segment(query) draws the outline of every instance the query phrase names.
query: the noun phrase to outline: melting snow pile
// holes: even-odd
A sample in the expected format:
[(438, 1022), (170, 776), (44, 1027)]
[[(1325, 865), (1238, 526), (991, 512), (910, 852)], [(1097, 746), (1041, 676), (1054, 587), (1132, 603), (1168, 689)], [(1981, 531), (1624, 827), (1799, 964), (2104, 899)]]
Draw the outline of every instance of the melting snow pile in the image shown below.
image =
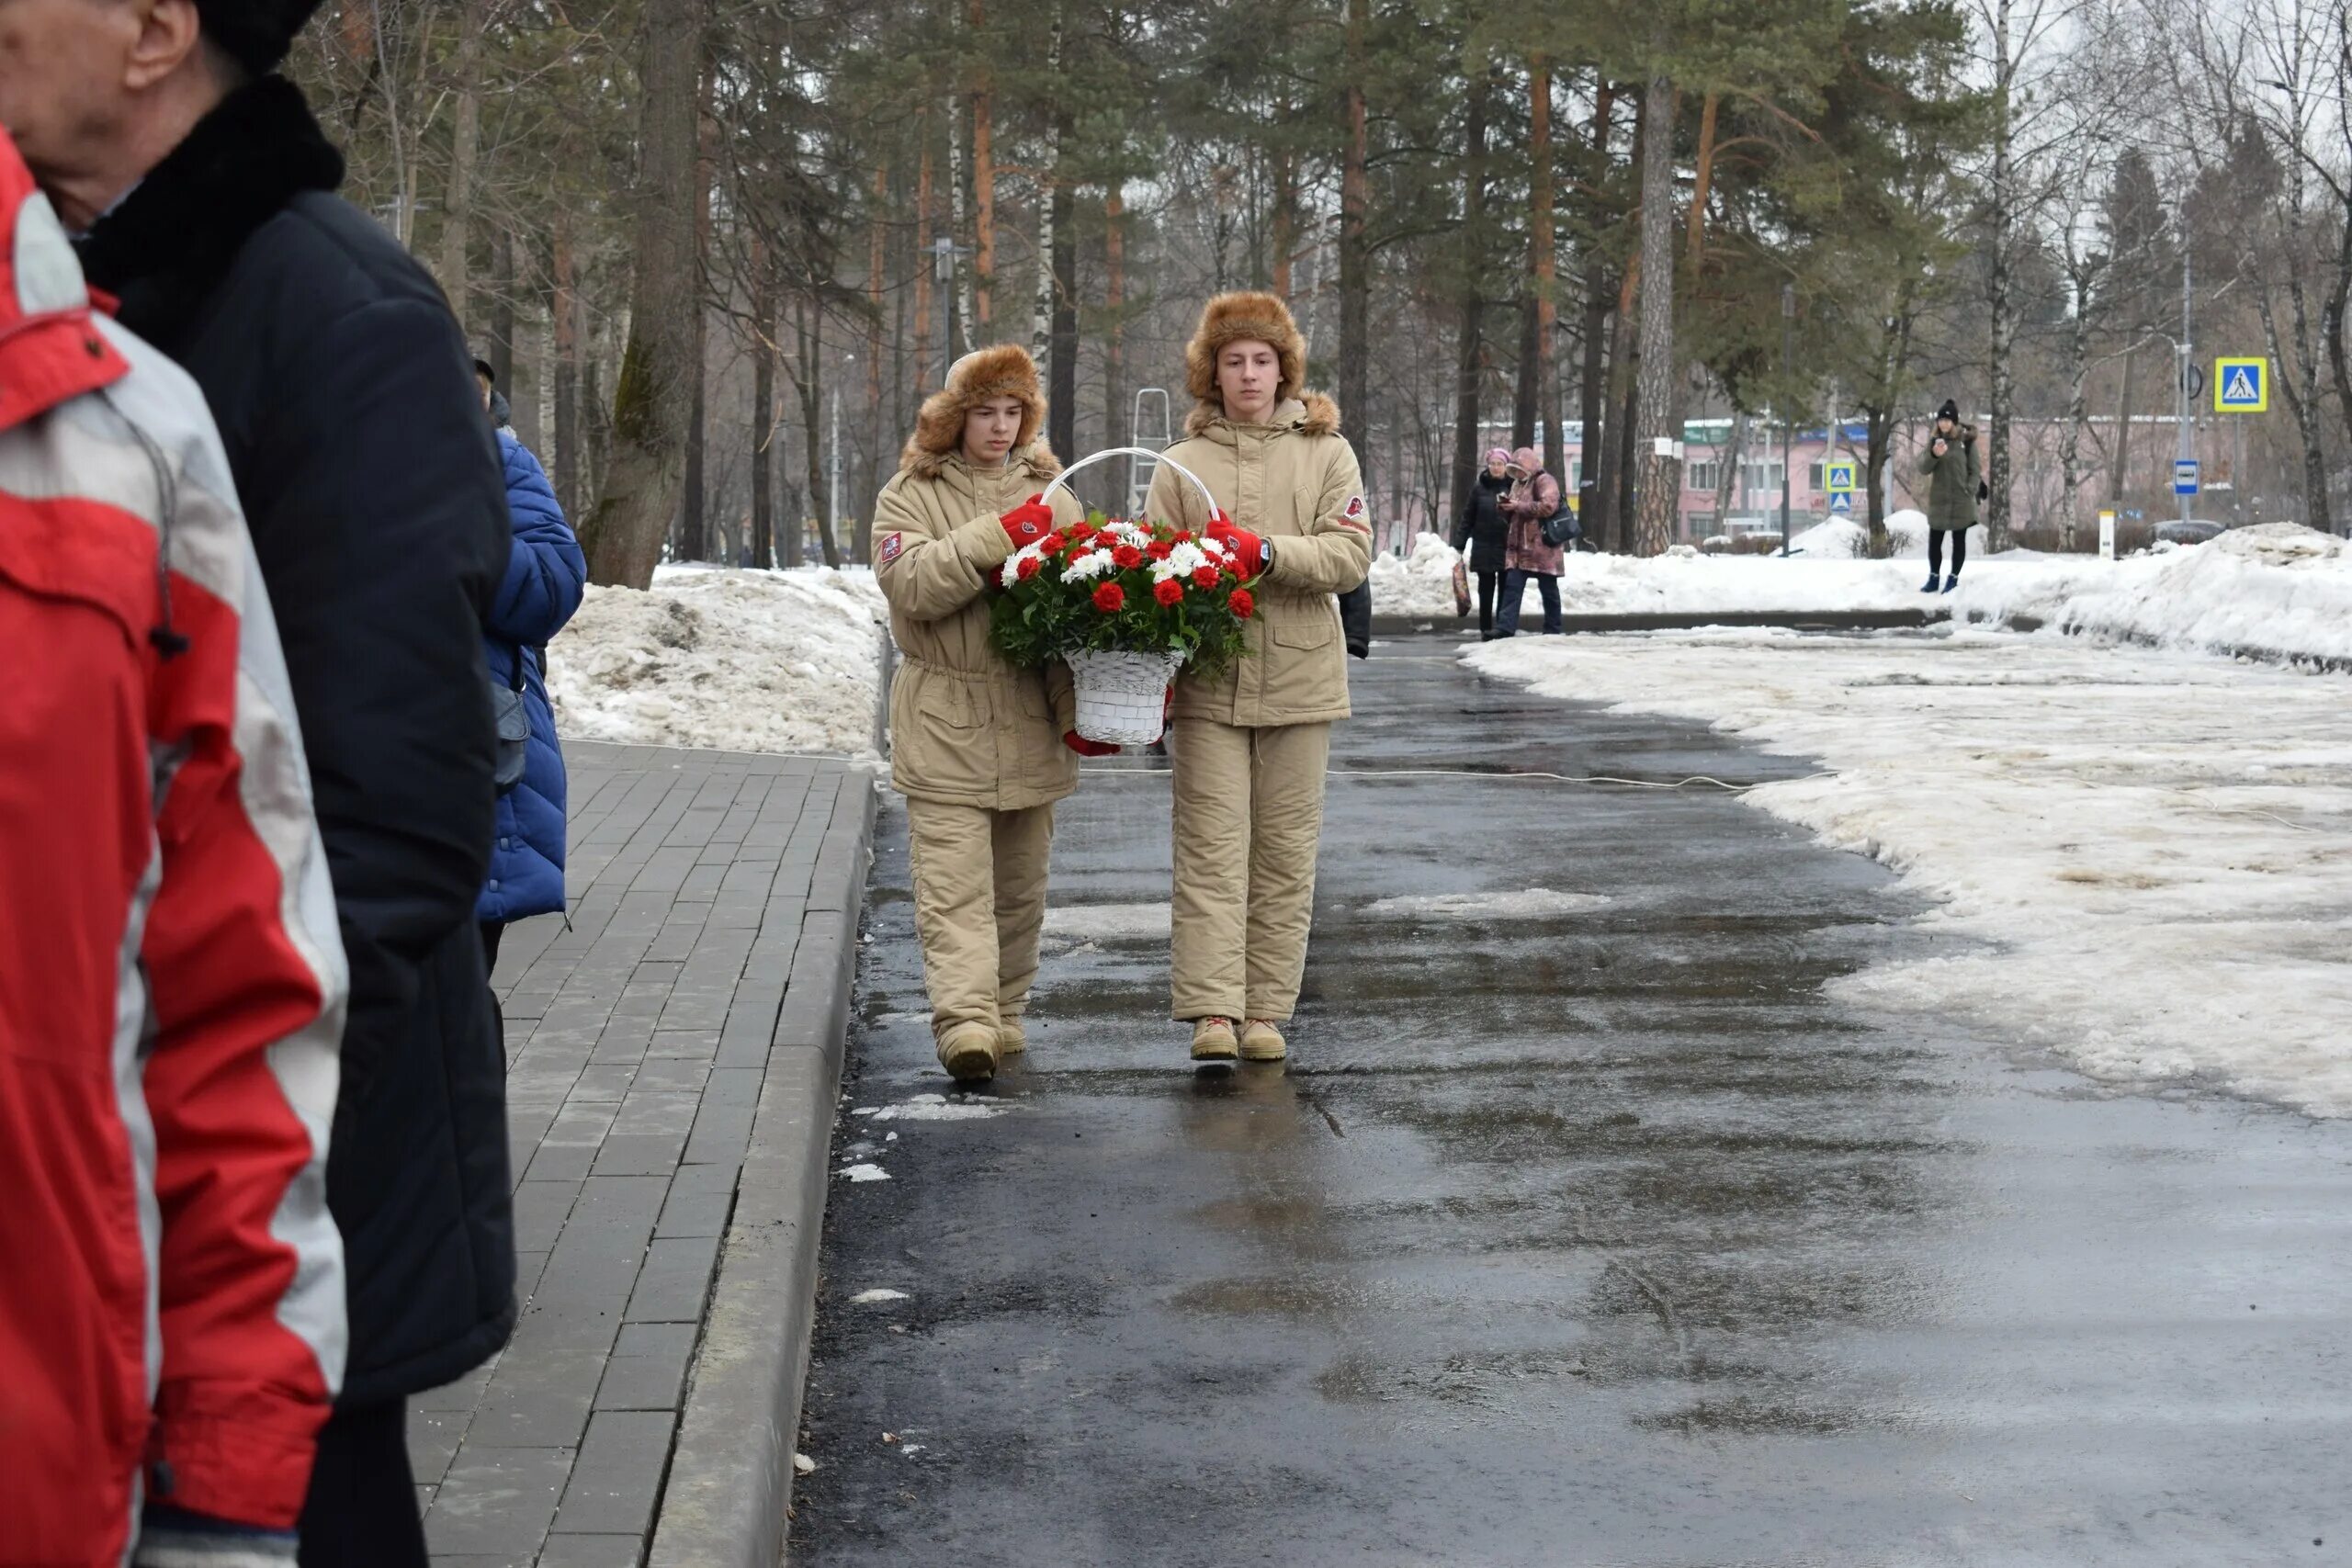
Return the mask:
[[(1876, 857), (1939, 907), (1920, 923), (1940, 952), (1881, 964), (1834, 983), (1851, 998), (1948, 1018), (2069, 1055), (2096, 1075), (2128, 1080), (2194, 1076), (2326, 1116), (2352, 1110), (2352, 681), (2164, 649), (1959, 628), (1943, 635), (1830, 639), (1786, 631), (1726, 631), (1497, 642), (1466, 655), (1475, 668), (1555, 694), (1699, 719), (1825, 764), (1829, 776), (1766, 784), (1743, 798), (1814, 831), (1827, 844)], [(2342, 593), (2343, 553), (2297, 541), (2283, 558), (2253, 544), (2215, 555), (2216, 545), (2142, 564), (2150, 592), (2107, 591), (2164, 636), (2222, 616), (2211, 578), (2238, 581), (2268, 602), (2270, 623), (2310, 643), (2328, 581)]]
[(1443, 537), (1432, 532), (1416, 536), (1408, 557), (1403, 560), (1383, 553), (1374, 558), (1371, 578), (1374, 615), (1385, 616), (1435, 617), (1449, 622), (1457, 616), (1453, 573), (1462, 556)]
[(591, 586), (579, 613), (549, 648), (549, 683), (560, 733), (567, 738), (746, 751), (874, 755), (883, 608), (871, 575), (810, 568), (781, 572), (665, 567), (649, 592)]
[[(1869, 532), (1867, 524), (1843, 515), (1833, 515), (1824, 522), (1792, 535), (1791, 550), (1811, 559), (1859, 559), (1868, 558)], [(1884, 521), (1895, 557), (1925, 558), (1928, 525), (1925, 514), (1912, 509), (1891, 513)]]
[(2352, 549), (2346, 541), (2295, 524), (2267, 524), (2230, 532), (2207, 544), (2113, 562), (2045, 559), (2030, 571), (1964, 576), (1957, 610), (1973, 618), (2001, 622), (2025, 617), (2071, 632), (2119, 637), (2222, 653), (2320, 660), (2352, 660)]

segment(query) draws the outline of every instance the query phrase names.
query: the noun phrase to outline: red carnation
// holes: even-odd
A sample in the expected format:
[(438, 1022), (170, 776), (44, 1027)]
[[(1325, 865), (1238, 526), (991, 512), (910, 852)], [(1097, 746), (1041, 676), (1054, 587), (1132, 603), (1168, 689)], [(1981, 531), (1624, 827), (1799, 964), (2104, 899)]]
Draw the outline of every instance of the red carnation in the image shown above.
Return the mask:
[(1228, 604), (1238, 617), (1246, 620), (1251, 617), (1254, 612), (1254, 598), (1246, 589), (1235, 589), (1228, 597)]
[(1099, 612), (1105, 614), (1114, 614), (1125, 608), (1125, 597), (1123, 588), (1114, 581), (1099, 585), (1092, 594), (1092, 604)]
[(1219, 581), (1219, 573), (1216, 566), (1204, 565), (1194, 571), (1192, 575), (1192, 581), (1195, 586), (1204, 590), (1214, 589)]
[(1154, 596), (1158, 603), (1164, 606), (1172, 606), (1181, 601), (1183, 595), (1183, 585), (1173, 578), (1158, 582), (1154, 589)]
[(1167, 559), (1172, 552), (1173, 545), (1170, 542), (1162, 540), (1155, 540), (1147, 548), (1147, 552), (1151, 558), (1156, 561)]
[(1062, 533), (1057, 531), (1047, 534), (1040, 543), (1041, 550), (1047, 555), (1057, 555), (1066, 547), (1068, 540)]
[(1016, 578), (1021, 581), (1026, 581), (1036, 574), (1041, 568), (1042, 562), (1038, 557), (1024, 557), (1021, 560), (1016, 571)]
[(1193, 542), (1195, 536), (1190, 530), (1180, 530), (1173, 535), (1170, 543), (1177, 545)]
[(1131, 544), (1121, 544), (1113, 550), (1113, 563), (1118, 569), (1124, 570), (1139, 567), (1145, 558), (1142, 552)]

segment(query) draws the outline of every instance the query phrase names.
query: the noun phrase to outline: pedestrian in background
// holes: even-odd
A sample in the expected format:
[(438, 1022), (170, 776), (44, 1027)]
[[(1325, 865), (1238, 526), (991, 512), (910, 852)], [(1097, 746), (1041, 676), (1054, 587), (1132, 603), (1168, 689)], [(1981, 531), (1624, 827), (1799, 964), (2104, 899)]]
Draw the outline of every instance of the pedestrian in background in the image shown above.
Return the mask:
[(458, 324), (432, 279), (382, 225), (333, 195), (344, 170), (297, 88), (276, 73), (315, 0), (141, 0), (131, 6), (42, 0), (0, 53), (0, 115), (77, 244), (90, 281), (119, 300), (120, 321), (188, 370), (211, 407), (271, 603), (308, 761), (351, 982), (326, 1193), (345, 1249), (349, 1343), (345, 1385), (319, 1446), (300, 1529), (303, 1562), (348, 1568), (428, 1561), (404, 1434), (406, 1398), (471, 1371), (505, 1342), (515, 1318), (515, 1273), (503, 1070), (475, 914), (493, 845), (496, 751), (481, 627), (506, 566), (511, 534), (499, 462)]
[(565, 908), (564, 872), (568, 780), (545, 678), (546, 646), (580, 608), (585, 584), (585, 558), (539, 461), (509, 427), (492, 367), (477, 358), (474, 368), (501, 451), (512, 532), (512, 552), (482, 630), (491, 678), (518, 694), (529, 726), (522, 777), (497, 797), (495, 840), (489, 877), (476, 904), (487, 970), (494, 970), (503, 930), (511, 921)]
[(1560, 510), (1561, 490), (1556, 479), (1544, 470), (1533, 447), (1518, 448), (1508, 469), (1511, 483), (1500, 504), (1509, 523), (1501, 605), (1496, 619), (1495, 636), (1498, 638), (1515, 637), (1526, 587), (1531, 578), (1537, 583), (1544, 609), (1544, 632), (1549, 636), (1561, 633), (1563, 625), (1558, 579), (1563, 569), (1564, 548), (1544, 539), (1544, 524)]
[(1491, 639), (1495, 634), (1495, 609), (1498, 587), (1505, 567), (1510, 524), (1502, 505), (1513, 484), (1509, 471), (1511, 453), (1498, 446), (1487, 452), (1485, 466), (1476, 478), (1455, 528), (1453, 542), (1456, 550), (1467, 549), (1469, 567), (1477, 579), (1481, 641)]
[(1021, 670), (1008, 663), (990, 641), (989, 588), (1014, 550), (1082, 520), (1083, 512), (1065, 488), (1047, 505), (1038, 495), (1061, 467), (1039, 435), (1046, 406), (1035, 364), (1018, 345), (997, 345), (963, 357), (923, 404), (896, 474), (878, 496), (874, 525), (876, 573), (903, 662), (891, 688), (892, 784), (906, 797), (917, 924), (938, 1060), (957, 1082), (985, 1081), (1026, 1044), (1023, 1018), (1038, 963), (1056, 803), (1077, 787), (1079, 757), (1115, 752), (1075, 734), (1075, 697), (1067, 666)]
[[(1152, 481), (1146, 512), (1220, 541), (1256, 581), (1254, 612), (1246, 624), (1246, 655), (1216, 680), (1180, 676), (1172, 706), (1172, 1018), (1193, 1024), (1193, 1059), (1211, 1063), (1282, 1060), (1288, 1048), (1280, 1026), (1294, 1015), (1308, 946), (1332, 723), (1350, 716), (1345, 644), (1336, 599), (1365, 580), (1373, 556), (1370, 516), (1353, 449), (1340, 433), (1340, 412), (1329, 397), (1304, 389), (1307, 344), (1286, 305), (1272, 294), (1238, 291), (1210, 299), (1186, 348), (1186, 384), (1194, 400), (1185, 439), (1169, 449)], [(1199, 477), (1216, 497), (1214, 508), (1177, 474), (1178, 466)]]
[(343, 1370), (345, 1326), (342, 1249), (324, 1203), (323, 1171), (347, 987), (287, 671), (217, 434), (198, 388), (157, 351), (96, 318), (64, 233), (6, 138), (0, 136), (0, 254), (11, 257), (0, 319), (0, 641), (10, 671), (0, 697), (0, 1563), (290, 1563), (317, 1437)]
[(1917, 466), (1920, 472), (1928, 476), (1928, 574), (1921, 592), (1937, 592), (1948, 537), (1951, 553), (1950, 573), (1941, 579), (1940, 592), (1954, 592), (1966, 557), (1967, 531), (1976, 524), (1976, 505), (1985, 493), (1974, 426), (1961, 423), (1956, 401), (1947, 399), (1938, 412), (1934, 431)]

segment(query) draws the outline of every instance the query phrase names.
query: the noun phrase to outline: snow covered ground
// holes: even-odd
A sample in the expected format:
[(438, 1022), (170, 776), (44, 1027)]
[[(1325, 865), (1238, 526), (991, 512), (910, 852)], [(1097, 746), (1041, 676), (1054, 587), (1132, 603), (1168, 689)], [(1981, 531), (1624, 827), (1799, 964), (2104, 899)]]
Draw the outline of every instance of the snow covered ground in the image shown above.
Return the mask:
[[(2233, 531), (2207, 545), (2174, 547), (2118, 561), (2019, 551), (1970, 560), (1956, 593), (1931, 599), (1920, 592), (1923, 571), (1917, 561), (1843, 558), (1826, 550), (1820, 558), (1570, 555), (1562, 578), (1563, 606), (1569, 614), (1792, 612), (1898, 609), (1941, 603), (1962, 619), (2003, 626), (2023, 621), (2075, 632), (2230, 653), (2319, 660), (2352, 660), (2352, 545), (2299, 525), (2283, 523)], [(1436, 535), (1421, 535), (1409, 559), (1378, 558), (1373, 572), (1374, 614), (1453, 619), (1452, 571), (1457, 554)], [(1805, 536), (1844, 548), (1860, 530), (1833, 519)]]
[[(2108, 1079), (2205, 1081), (2326, 1116), (2352, 1115), (2352, 677), (2213, 659), (2189, 650), (1966, 628), (1855, 638), (1748, 629), (1520, 640), (1472, 649), (1473, 667), (1552, 694), (1697, 718), (1823, 763), (1827, 776), (1766, 784), (1743, 798), (1838, 847), (1875, 857), (1937, 904), (1926, 929), (1952, 939), (1937, 956), (1876, 964), (1835, 984), (1857, 1002), (1960, 1019), (1999, 1036), (2052, 1048)], [(2057, 601), (2092, 626), (2195, 639), (2236, 618), (2204, 599), (2212, 580), (2238, 577), (2251, 594), (2284, 592), (2267, 572), (2325, 570), (2221, 554), (2210, 546), (2132, 566), (2124, 589), (2078, 590)], [(2269, 600), (2269, 625), (2296, 625), (2309, 611), (2291, 594)]]
[(580, 611), (549, 649), (549, 682), (560, 734), (566, 738), (747, 751), (874, 756), (884, 604), (870, 571), (805, 568), (784, 572), (664, 566), (649, 592), (591, 586)]

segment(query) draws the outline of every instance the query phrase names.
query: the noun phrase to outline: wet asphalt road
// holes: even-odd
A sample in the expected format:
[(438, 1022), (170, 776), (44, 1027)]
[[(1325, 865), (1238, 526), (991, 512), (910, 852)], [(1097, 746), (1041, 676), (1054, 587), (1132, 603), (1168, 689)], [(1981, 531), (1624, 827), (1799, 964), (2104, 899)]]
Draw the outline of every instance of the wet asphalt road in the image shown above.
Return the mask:
[[(1923, 942), (1884, 874), (1715, 793), (1594, 789), (1464, 775), (1462, 768), (1747, 781), (1811, 771), (1679, 723), (1589, 712), (1476, 680), (1439, 643), (1393, 640), (1355, 671), (1359, 719), (1342, 729), (1335, 768), (1450, 770), (1433, 778), (1333, 780), (1306, 991), (1289, 1067), (1198, 1077), (1165, 1012), (1166, 782), (1146, 766), (1089, 779), (1060, 818), (1051, 930), (1026, 1063), (958, 1111), (843, 1117), (834, 1165), (875, 1164), (888, 1180), (835, 1183), (804, 1445), (820, 1467), (799, 1483), (793, 1560), (816, 1564), (2257, 1564), (2352, 1563), (2352, 1131), (2218, 1098), (2109, 1092), (2042, 1056), (1828, 1003), (1821, 980)], [(844, 1106), (889, 1109), (948, 1089), (932, 1061), (909, 905), (902, 812), (884, 820)], [(1538, 888), (1566, 897), (1477, 903)]]

